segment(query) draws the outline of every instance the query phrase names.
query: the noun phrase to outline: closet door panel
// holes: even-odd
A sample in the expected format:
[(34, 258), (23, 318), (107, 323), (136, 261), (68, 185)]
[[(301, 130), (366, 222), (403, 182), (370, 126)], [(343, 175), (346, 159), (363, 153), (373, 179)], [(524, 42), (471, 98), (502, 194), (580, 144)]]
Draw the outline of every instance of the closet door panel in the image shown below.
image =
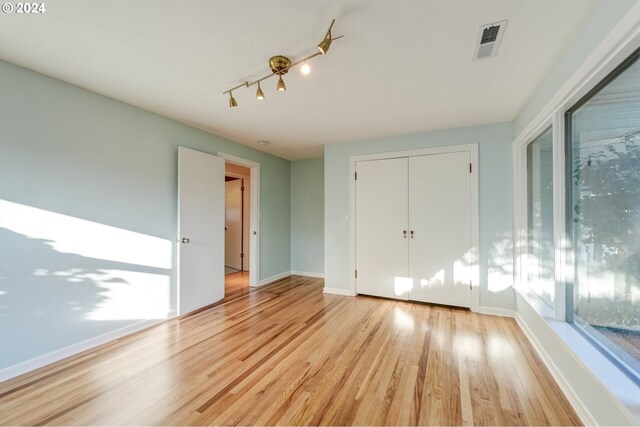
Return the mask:
[(356, 184), (356, 266), (357, 272), (356, 293), (398, 299), (408, 299), (408, 291), (411, 286), (408, 275), (408, 158), (356, 162), (357, 177)]
[(470, 152), (455, 152), (442, 154), (415, 157), (409, 158), (409, 270), (413, 283), (409, 298), (412, 300), (464, 307), (470, 307), (471, 299), (470, 281), (471, 277), (471, 267), (468, 261), (471, 249), (471, 175), (469, 170)]

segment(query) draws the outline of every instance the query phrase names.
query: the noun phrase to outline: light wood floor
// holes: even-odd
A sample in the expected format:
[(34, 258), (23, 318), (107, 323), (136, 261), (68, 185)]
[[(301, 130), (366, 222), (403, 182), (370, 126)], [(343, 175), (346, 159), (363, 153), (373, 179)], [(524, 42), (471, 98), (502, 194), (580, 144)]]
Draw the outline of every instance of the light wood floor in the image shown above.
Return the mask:
[(363, 297), (356, 298), (322, 294), (322, 280), (296, 276), (183, 319), (175, 319), (26, 376), (0, 384), (0, 424), (113, 425), (186, 424), (295, 425), (466, 424), (489, 425), (554, 425), (579, 424), (578, 419), (513, 319), (474, 314), (465, 310)]
[(249, 271), (241, 271), (225, 275), (225, 300), (228, 301), (237, 297), (241, 295), (245, 295), (250, 291), (249, 284)]

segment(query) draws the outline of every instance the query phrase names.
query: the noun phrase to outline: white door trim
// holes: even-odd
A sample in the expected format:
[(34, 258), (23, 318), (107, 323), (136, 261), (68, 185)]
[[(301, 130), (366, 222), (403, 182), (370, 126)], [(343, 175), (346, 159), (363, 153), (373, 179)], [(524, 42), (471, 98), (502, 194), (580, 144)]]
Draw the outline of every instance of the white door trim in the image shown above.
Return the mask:
[(249, 286), (254, 287), (259, 286), (260, 279), (259, 264), (260, 230), (259, 231), (260, 206), (260, 163), (222, 152), (218, 152), (218, 156), (224, 159), (228, 162), (250, 168), (250, 229), (253, 234), (249, 240), (249, 251), (250, 255), (249, 266)]
[(349, 234), (349, 263), (350, 267), (349, 276), (349, 290), (352, 295), (356, 295), (355, 269), (356, 265), (356, 221), (355, 180), (356, 162), (363, 161), (438, 154), (458, 152), (469, 152), (472, 164), (471, 181), (471, 241), (474, 260), (472, 267), (471, 310), (475, 312), (479, 311), (479, 292), (479, 217), (478, 143), (468, 144), (452, 145), (429, 148), (350, 156), (350, 183)]

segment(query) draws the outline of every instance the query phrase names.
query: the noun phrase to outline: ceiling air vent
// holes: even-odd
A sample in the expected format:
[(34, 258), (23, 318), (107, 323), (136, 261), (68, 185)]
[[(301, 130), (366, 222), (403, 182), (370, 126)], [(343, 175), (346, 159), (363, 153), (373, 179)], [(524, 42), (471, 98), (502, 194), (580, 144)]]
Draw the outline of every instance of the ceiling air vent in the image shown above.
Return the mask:
[(507, 20), (501, 21), (481, 26), (479, 32), (473, 59), (477, 60), (489, 58), (495, 56), (507, 23)]

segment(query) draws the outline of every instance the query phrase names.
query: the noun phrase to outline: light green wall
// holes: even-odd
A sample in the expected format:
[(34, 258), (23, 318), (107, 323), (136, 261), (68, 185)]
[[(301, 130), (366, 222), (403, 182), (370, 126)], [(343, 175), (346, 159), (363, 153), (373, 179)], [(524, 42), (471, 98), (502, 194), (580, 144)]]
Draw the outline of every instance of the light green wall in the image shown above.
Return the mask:
[(547, 74), (523, 109), (515, 120), (515, 136), (523, 131), (566, 82), (577, 70), (603, 39), (624, 16), (638, 0), (598, 0), (569, 45), (562, 51), (555, 64)]
[[(168, 284), (170, 295), (167, 310), (175, 309), (176, 289), (175, 245), (177, 216), (177, 146), (184, 146), (213, 154), (222, 151), (260, 163), (261, 178), (260, 187), (260, 278), (264, 279), (290, 270), (290, 162), (246, 147), (205, 132), (5, 62), (0, 61), (0, 200), (69, 216), (71, 220), (80, 219), (157, 238), (172, 249), (172, 259), (166, 268), (153, 268), (66, 253), (57, 244), (0, 227), (0, 334), (3, 348), (12, 350), (0, 352), (0, 369), (126, 326), (140, 320), (114, 312), (109, 320), (91, 320), (92, 314), (113, 301), (114, 294), (107, 289), (111, 285), (145, 286), (131, 278), (133, 273), (154, 275)], [(109, 283), (98, 281), (105, 271), (126, 271)]]
[(514, 296), (512, 288), (512, 199), (511, 144), (513, 140), (513, 127), (511, 123), (471, 127), (325, 146), (325, 243), (325, 287), (348, 290), (350, 277), (349, 264), (349, 226), (350, 156), (462, 144), (478, 143), (479, 153), (479, 164), (480, 268), (480, 305), (500, 309), (514, 309)]
[(323, 275), (324, 271), (324, 159), (294, 161), (291, 165), (291, 271), (301, 273), (309, 273), (315, 275)]

